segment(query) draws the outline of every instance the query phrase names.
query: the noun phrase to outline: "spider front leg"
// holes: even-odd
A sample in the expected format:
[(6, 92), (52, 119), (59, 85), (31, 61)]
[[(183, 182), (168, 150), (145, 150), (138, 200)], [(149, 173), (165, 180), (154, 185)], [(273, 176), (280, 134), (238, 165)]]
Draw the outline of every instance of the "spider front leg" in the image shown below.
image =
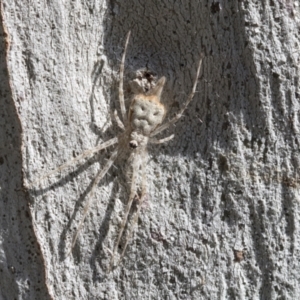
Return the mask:
[(120, 129), (124, 130), (123, 131), (125, 130), (125, 126), (124, 125), (120, 119), (118, 115), (118, 114), (116, 109), (114, 112), (114, 117), (116, 122)]
[(181, 110), (176, 115), (176, 116), (171, 119), (171, 120), (155, 129), (150, 136), (151, 137), (153, 137), (159, 133), (163, 131), (173, 124), (175, 123), (182, 117), (183, 113), (193, 98), (196, 91), (196, 89), (200, 73), (202, 62), (204, 56), (202, 53), (201, 55), (198, 66), (196, 75), (193, 86), (192, 91), (188, 97)]
[(126, 53), (128, 45), (131, 32), (130, 30), (127, 35), (125, 44), (124, 51), (121, 62), (120, 66), (120, 70), (119, 89), (119, 98), (121, 110), (122, 118), (125, 125), (126, 127), (127, 121), (127, 117), (125, 104), (124, 97), (123, 85), (124, 75), (124, 68)]
[(159, 144), (167, 142), (174, 138), (174, 134), (171, 135), (165, 138), (160, 139), (152, 138), (149, 139), (149, 143), (154, 144)]

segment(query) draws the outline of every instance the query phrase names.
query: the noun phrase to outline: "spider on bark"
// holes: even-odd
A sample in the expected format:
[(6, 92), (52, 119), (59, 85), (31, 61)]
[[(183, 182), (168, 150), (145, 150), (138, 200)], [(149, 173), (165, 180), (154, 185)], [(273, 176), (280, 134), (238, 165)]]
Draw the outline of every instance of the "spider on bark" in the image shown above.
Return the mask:
[(124, 244), (123, 249), (119, 257), (117, 265), (119, 264), (123, 257), (137, 221), (146, 193), (146, 180), (147, 144), (160, 144), (171, 140), (175, 134), (161, 139), (156, 139), (155, 136), (168, 128), (175, 123), (182, 117), (183, 113), (191, 101), (195, 93), (202, 63), (203, 54), (201, 54), (192, 90), (180, 111), (171, 119), (164, 124), (162, 124), (166, 114), (166, 108), (160, 101), (164, 85), (166, 81), (166, 77), (161, 77), (154, 86), (149, 91), (137, 93), (133, 97), (127, 114), (124, 100), (123, 83), (125, 58), (130, 36), (130, 30), (127, 36), (120, 66), (119, 93), (119, 97), (122, 121), (119, 117), (117, 111), (114, 112), (115, 121), (122, 132), (118, 136), (82, 153), (82, 154), (62, 165), (33, 182), (27, 187), (30, 188), (48, 177), (101, 150), (116, 145), (116, 146), (110, 157), (102, 169), (100, 169), (93, 181), (91, 189), (85, 204), (82, 217), (76, 232), (73, 238), (69, 254), (74, 246), (90, 207), (96, 188), (101, 180), (105, 175), (118, 157), (128, 154), (128, 165), (131, 167), (128, 173), (130, 177), (130, 195), (121, 224), (119, 233), (114, 246), (111, 256), (109, 271), (114, 267), (115, 260), (128, 218), (133, 202), (138, 199), (136, 210), (132, 217), (132, 224)]

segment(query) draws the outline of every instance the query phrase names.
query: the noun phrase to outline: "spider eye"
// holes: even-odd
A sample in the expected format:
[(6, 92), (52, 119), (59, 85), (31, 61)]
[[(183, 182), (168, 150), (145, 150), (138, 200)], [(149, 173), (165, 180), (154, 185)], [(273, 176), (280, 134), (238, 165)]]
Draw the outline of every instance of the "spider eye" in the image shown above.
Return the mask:
[(129, 142), (129, 144), (130, 148), (134, 149), (137, 148), (138, 144), (137, 141), (133, 140)]
[(152, 114), (155, 116), (156, 116), (160, 113), (157, 111)]

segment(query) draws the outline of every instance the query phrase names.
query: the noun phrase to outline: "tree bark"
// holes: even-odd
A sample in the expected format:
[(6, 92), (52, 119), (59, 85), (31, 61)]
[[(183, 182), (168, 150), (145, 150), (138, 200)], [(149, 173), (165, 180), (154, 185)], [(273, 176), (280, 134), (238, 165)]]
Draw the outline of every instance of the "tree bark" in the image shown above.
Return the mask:
[[(300, 291), (299, 282), (299, 158), (299, 1), (237, 1), (136, 1), (57, 1), (2, 1), (1, 35), (0, 165), (1, 187), (0, 204), (0, 299), (289, 299), (297, 299)], [(67, 255), (91, 188), (92, 180), (113, 149), (107, 150), (27, 189), (25, 185), (83, 152), (119, 134), (111, 116), (115, 108), (120, 112), (118, 97), (119, 66), (128, 30), (132, 32), (126, 59), (124, 89), (128, 108), (131, 82), (138, 70), (145, 68), (158, 75), (168, 77), (162, 99), (168, 107), (168, 119), (180, 109), (191, 89), (201, 51), (205, 56), (196, 95), (182, 119), (163, 136), (175, 133), (175, 138), (167, 144), (149, 148), (147, 201), (142, 210), (136, 230), (120, 265), (108, 274), (107, 269), (128, 197), (128, 183), (125, 179), (123, 164), (117, 164), (101, 182), (93, 199), (92, 206), (73, 250)]]

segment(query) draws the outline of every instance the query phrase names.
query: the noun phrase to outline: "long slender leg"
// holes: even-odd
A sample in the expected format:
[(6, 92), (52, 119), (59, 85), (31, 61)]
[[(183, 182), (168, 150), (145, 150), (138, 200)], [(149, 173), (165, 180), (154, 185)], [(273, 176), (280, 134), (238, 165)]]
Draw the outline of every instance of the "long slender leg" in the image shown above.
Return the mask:
[(126, 241), (124, 245), (123, 250), (119, 259), (117, 265), (120, 263), (123, 258), (127, 247), (129, 242), (130, 241), (136, 225), (138, 220), (141, 208), (144, 201), (147, 190), (146, 179), (146, 161), (144, 161), (142, 165), (142, 176), (141, 191), (141, 195), (139, 200), (139, 204), (136, 212), (134, 216), (133, 221), (131, 225), (131, 228), (128, 234)]
[(128, 45), (131, 32), (130, 30), (127, 35), (125, 44), (124, 51), (121, 62), (120, 68), (120, 72), (119, 89), (119, 98), (121, 110), (122, 118), (125, 125), (126, 127), (127, 122), (127, 118), (125, 105), (124, 98), (123, 86), (124, 70), (125, 59), (126, 55), (127, 47)]
[(132, 175), (131, 184), (130, 195), (128, 203), (126, 207), (124, 216), (121, 224), (120, 231), (113, 250), (109, 268), (109, 272), (112, 268), (114, 263), (114, 259), (121, 239), (127, 222), (129, 213), (134, 199), (136, 194), (137, 189), (137, 185), (139, 164), (139, 158), (135, 156), (134, 161), (132, 168)]
[(68, 254), (71, 252), (75, 244), (80, 231), (82, 227), (90, 206), (95, 192), (95, 190), (98, 185), (100, 181), (105, 175), (108, 171), (114, 162), (116, 158), (118, 153), (118, 149), (116, 149), (108, 160), (103, 168), (98, 173), (93, 182), (91, 192), (89, 193), (87, 201), (84, 208), (83, 215), (80, 222), (77, 230), (72, 241), (71, 247), (69, 252)]
[(120, 119), (116, 110), (114, 112), (114, 117), (116, 122), (120, 129), (125, 130), (125, 129), (124, 125)]
[(149, 143), (154, 144), (159, 144), (167, 142), (174, 138), (174, 134), (171, 135), (165, 138), (160, 139), (152, 138), (149, 139)]
[(32, 187), (43, 180), (44, 179), (60, 171), (61, 171), (71, 165), (84, 158), (97, 152), (115, 144), (118, 143), (118, 137), (111, 139), (95, 147), (84, 152), (80, 155), (73, 159), (58, 167), (50, 172), (35, 180), (28, 185), (27, 184), (27, 188), (31, 188)]
[(199, 62), (195, 79), (193, 86), (192, 91), (188, 97), (186, 101), (180, 111), (176, 115), (175, 117), (174, 117), (168, 122), (160, 126), (155, 130), (152, 132), (151, 137), (152, 137), (163, 131), (169, 127), (171, 125), (175, 123), (182, 117), (183, 113), (193, 98), (196, 91), (198, 80), (200, 73), (202, 61), (204, 56), (201, 53), (201, 57), (199, 61)]

